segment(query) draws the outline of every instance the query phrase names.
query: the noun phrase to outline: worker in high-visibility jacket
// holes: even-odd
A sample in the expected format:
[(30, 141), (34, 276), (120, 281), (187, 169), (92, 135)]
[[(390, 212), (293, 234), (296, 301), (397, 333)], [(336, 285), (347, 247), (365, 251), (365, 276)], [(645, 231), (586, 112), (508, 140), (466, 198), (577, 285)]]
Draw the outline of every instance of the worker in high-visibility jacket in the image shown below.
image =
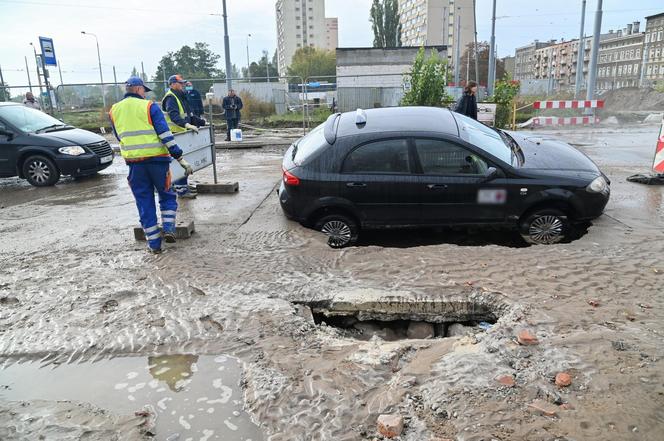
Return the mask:
[[(161, 252), (162, 238), (169, 243), (175, 242), (175, 228), (177, 204), (177, 198), (171, 188), (170, 159), (175, 158), (184, 169), (187, 176), (193, 173), (192, 167), (182, 158), (182, 151), (176, 143), (161, 109), (152, 101), (145, 99), (146, 92), (151, 92), (140, 77), (131, 77), (125, 82), (126, 92), (123, 100), (113, 105), (109, 114), (114, 132), (120, 143), (121, 154), (129, 167), (128, 183), (135, 198), (141, 223), (148, 245), (148, 251), (157, 254)], [(161, 230), (156, 215), (155, 190), (158, 194), (162, 223)]]
[[(188, 101), (184, 90), (186, 82), (182, 75), (176, 74), (169, 77), (168, 81), (169, 89), (162, 100), (162, 110), (164, 111), (170, 130), (174, 133), (184, 132), (188, 130), (192, 130), (197, 133), (201, 127), (207, 124), (205, 120), (196, 116), (192, 110)], [(187, 176), (174, 182), (173, 186), (179, 198), (195, 198), (196, 195), (189, 186)]]

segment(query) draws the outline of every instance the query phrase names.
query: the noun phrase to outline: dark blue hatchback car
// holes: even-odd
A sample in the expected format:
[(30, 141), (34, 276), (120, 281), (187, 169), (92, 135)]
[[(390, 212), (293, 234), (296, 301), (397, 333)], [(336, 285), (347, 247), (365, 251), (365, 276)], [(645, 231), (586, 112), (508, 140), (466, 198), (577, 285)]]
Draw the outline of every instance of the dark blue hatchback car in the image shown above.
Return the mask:
[(445, 109), (424, 107), (396, 107), (335, 114), (288, 149), (283, 160), (283, 178), (279, 192), (280, 204), (287, 217), (326, 233), (330, 247), (343, 247), (354, 243), (362, 229), (459, 225), (495, 225), (517, 227), (526, 242), (536, 244), (554, 244), (568, 237), (576, 223), (591, 220), (601, 215), (608, 201), (610, 192), (609, 181), (593, 161), (567, 143), (535, 135), (493, 129), (471, 119)]

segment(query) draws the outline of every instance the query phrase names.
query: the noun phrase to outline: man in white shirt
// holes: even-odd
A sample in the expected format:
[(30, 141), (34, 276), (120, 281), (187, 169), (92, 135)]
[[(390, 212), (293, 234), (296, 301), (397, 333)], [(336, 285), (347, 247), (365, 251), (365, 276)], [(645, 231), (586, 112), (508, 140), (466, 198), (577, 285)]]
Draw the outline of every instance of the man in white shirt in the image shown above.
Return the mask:
[(35, 98), (32, 92), (27, 92), (25, 96), (25, 100), (23, 102), (24, 105), (41, 111), (41, 107), (39, 101), (35, 99)]

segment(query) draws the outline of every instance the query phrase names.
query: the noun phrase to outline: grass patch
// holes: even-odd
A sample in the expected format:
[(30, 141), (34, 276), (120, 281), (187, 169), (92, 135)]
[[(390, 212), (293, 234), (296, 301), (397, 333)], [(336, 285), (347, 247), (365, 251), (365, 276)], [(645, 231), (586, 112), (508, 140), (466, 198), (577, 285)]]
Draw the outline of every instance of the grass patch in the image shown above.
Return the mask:
[(55, 115), (56, 117), (61, 118), (65, 123), (73, 126), (79, 128), (99, 133), (99, 128), (103, 126), (108, 129), (111, 127), (107, 115), (102, 113), (101, 109), (97, 110), (75, 112), (63, 112)]

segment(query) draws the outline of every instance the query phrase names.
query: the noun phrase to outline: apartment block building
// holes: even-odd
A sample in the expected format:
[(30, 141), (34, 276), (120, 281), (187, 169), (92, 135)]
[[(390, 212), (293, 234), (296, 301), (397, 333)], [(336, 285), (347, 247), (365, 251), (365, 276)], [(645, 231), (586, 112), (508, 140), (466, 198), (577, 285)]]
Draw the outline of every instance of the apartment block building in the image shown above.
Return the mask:
[(664, 81), (664, 13), (658, 14), (646, 17), (645, 35), (644, 42), (644, 55), (643, 59), (644, 69), (644, 79), (648, 85), (658, 82)]
[(553, 44), (553, 41), (549, 42), (540, 42), (536, 40), (534, 42), (528, 45), (520, 47), (515, 50), (514, 73), (513, 79), (518, 80), (524, 80), (535, 79), (535, 54), (538, 49), (545, 48)]
[(640, 23), (638, 21), (628, 24), (626, 28), (616, 32), (610, 31), (609, 36), (600, 42), (598, 64), (597, 88), (601, 90), (609, 90), (627, 87), (640, 87), (644, 40), (644, 33), (639, 32)]
[[(474, 21), (473, 0), (399, 0), (399, 11), (402, 28), (402, 46), (444, 45), (449, 48), (448, 53), (451, 57), (458, 37), (460, 42), (462, 55), (468, 44), (474, 41)], [(460, 19), (461, 26), (460, 33), (457, 37), (457, 23)]]
[(325, 49), (334, 49), (338, 44), (338, 23), (336, 18), (325, 19), (325, 0), (277, 0), (275, 6), (276, 11), (277, 43), (277, 58), (279, 75), (287, 75), (287, 70), (297, 49), (308, 46)]
[(584, 82), (586, 81), (592, 45), (592, 37), (589, 37), (584, 40), (583, 44), (579, 44), (579, 39), (559, 42), (552, 41), (550, 45), (535, 50), (534, 56), (533, 73), (533, 79), (546, 79), (550, 80), (552, 89), (557, 89), (564, 88), (575, 85), (579, 50), (584, 52), (583, 72)]

